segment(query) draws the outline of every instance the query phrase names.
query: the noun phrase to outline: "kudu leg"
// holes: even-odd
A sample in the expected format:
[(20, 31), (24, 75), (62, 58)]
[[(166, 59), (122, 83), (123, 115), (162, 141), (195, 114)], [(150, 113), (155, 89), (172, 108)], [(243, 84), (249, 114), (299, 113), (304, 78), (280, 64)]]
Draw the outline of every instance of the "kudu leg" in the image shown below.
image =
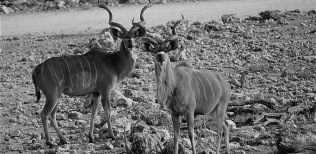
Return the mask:
[(222, 122), (218, 116), (217, 129), (217, 147), (216, 154), (220, 154), (221, 145), (222, 133), (222, 127), (223, 129), (222, 124)]
[(219, 154), (219, 152), (221, 148), (221, 144), (223, 129), (224, 131), (225, 139), (226, 153), (230, 153), (229, 150), (229, 131), (228, 127), (224, 121), (226, 113), (227, 105), (229, 101), (221, 101), (217, 107), (216, 106), (216, 111), (214, 119), (217, 120), (217, 129), (218, 127), (217, 134), (217, 154)]
[(223, 121), (223, 126), (224, 132), (225, 140), (226, 154), (230, 154), (229, 139), (229, 128), (225, 121)]
[(226, 154), (230, 154), (229, 139), (229, 128), (226, 122), (225, 123), (225, 119), (227, 108), (227, 106), (230, 102), (230, 100), (228, 100), (223, 104), (222, 108), (224, 109), (224, 112), (223, 110), (221, 114), (222, 120), (222, 124), (224, 133), (225, 141)]
[(91, 116), (90, 127), (88, 135), (89, 139), (89, 143), (94, 143), (93, 133), (94, 125), (95, 118), (98, 112), (100, 102), (101, 98), (101, 95), (99, 94), (92, 94), (92, 98), (94, 102), (93, 101), (92, 108), (92, 112)]
[(102, 95), (102, 105), (105, 113), (106, 119), (107, 117), (107, 121), (109, 132), (109, 136), (110, 134), (111, 138), (115, 140), (117, 138), (114, 135), (112, 128), (111, 121), (111, 117), (110, 110), (111, 112), (110, 96), (110, 92), (108, 92)]
[(48, 116), (51, 114), (55, 107), (57, 103), (57, 96), (56, 98), (54, 97), (50, 97), (46, 96), (46, 102), (43, 109), (41, 113), (41, 117), (44, 130), (45, 135), (46, 143), (48, 146), (53, 147), (53, 144), (52, 144), (50, 136), (48, 130), (48, 123), (47, 125)]
[(60, 145), (67, 144), (67, 143), (66, 139), (65, 139), (60, 131), (56, 122), (56, 112), (58, 108), (57, 105), (58, 104), (57, 102), (50, 116), (49, 115), (50, 122), (51, 120), (52, 125), (54, 128), (60, 140), (59, 146)]
[(196, 154), (195, 144), (194, 135), (194, 113), (192, 112), (190, 113), (188, 113), (186, 117), (187, 122), (188, 132), (189, 138), (191, 142), (192, 154)]
[(173, 113), (171, 114), (173, 123), (174, 131), (174, 154), (178, 154), (179, 137), (180, 133), (180, 125), (181, 127), (180, 115)]

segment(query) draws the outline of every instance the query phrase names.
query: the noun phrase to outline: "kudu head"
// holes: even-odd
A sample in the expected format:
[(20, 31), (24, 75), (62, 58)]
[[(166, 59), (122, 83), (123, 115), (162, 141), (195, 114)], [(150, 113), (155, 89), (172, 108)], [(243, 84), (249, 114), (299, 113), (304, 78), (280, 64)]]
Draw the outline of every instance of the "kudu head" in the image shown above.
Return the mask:
[(158, 38), (152, 39), (154, 38), (149, 38), (147, 37), (142, 39), (142, 47), (145, 52), (149, 52), (153, 54), (155, 57), (155, 61), (156, 73), (160, 73), (162, 66), (166, 65), (170, 65), (170, 60), (168, 55), (168, 51), (169, 52), (178, 48), (178, 43), (179, 41), (178, 36), (176, 33), (176, 28), (184, 19), (183, 15), (182, 18), (182, 19), (175, 22), (174, 26), (171, 27), (172, 31), (172, 35), (167, 38), (164, 40), (162, 40)]
[(134, 38), (142, 37), (145, 36), (146, 32), (145, 24), (146, 24), (143, 14), (147, 8), (151, 7), (152, 5), (153, 4), (149, 4), (144, 7), (141, 11), (140, 16), (140, 20), (142, 21), (135, 23), (133, 18), (132, 25), (133, 25), (131, 29), (128, 31), (122, 24), (118, 23), (112, 21), (113, 15), (112, 17), (112, 13), (108, 7), (100, 4), (100, 0), (98, 0), (99, 7), (105, 9), (109, 14), (109, 25), (111, 26), (109, 31), (112, 36), (114, 39), (118, 39), (118, 38), (122, 39), (122, 44), (121, 48), (124, 47), (124, 48), (129, 50), (134, 47), (135, 43), (134, 42)]

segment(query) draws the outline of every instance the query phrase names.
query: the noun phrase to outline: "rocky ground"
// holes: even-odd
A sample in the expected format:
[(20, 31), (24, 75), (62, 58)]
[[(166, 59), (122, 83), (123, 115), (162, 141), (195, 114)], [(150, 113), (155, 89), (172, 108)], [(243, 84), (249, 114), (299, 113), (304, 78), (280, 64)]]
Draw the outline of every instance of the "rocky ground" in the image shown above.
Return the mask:
[[(250, 17), (246, 19), (238, 19), (231, 15), (223, 16), (222, 22), (211, 21), (204, 23), (192, 21), (188, 21), (177, 28), (181, 35), (180, 50), (182, 54), (171, 53), (176, 64), (185, 61), (189, 63), (196, 69), (207, 69), (219, 72), (231, 83), (232, 91), (231, 103), (228, 108), (227, 121), (230, 125), (230, 144), (232, 153), (315, 153), (316, 127), (316, 84), (315, 80), (316, 74), (316, 14), (315, 10), (308, 12), (294, 11), (285, 12), (269, 11), (263, 12), (257, 17)], [(39, 115), (45, 102), (45, 97), (36, 105), (35, 101), (34, 88), (31, 78), (31, 73), (36, 65), (51, 57), (64, 55), (81, 54), (87, 51), (86, 45), (92, 37), (98, 37), (98, 34), (84, 35), (60, 35), (46, 36), (29, 34), (21, 36), (2, 37), (0, 53), (0, 145), (0, 153), (123, 153), (125, 149), (125, 139), (130, 150), (135, 153), (167, 153), (172, 146), (173, 138), (173, 130), (170, 115), (167, 111), (159, 110), (159, 105), (155, 103), (155, 85), (153, 58), (150, 54), (142, 52), (140, 48), (135, 49), (134, 53), (137, 58), (135, 69), (113, 94), (112, 122), (117, 137), (116, 141), (109, 139), (106, 125), (100, 128), (95, 128), (96, 144), (88, 143), (87, 133), (89, 128), (90, 110), (82, 107), (90, 101), (89, 97), (73, 97), (63, 96), (60, 100), (57, 117), (59, 125), (70, 144), (49, 149), (45, 144), (43, 130)], [(216, 134), (212, 123), (207, 117), (201, 116), (195, 120), (196, 145), (198, 153), (207, 153), (215, 151)], [(169, 27), (174, 23), (170, 22), (156, 27), (149, 28), (148, 32), (155, 36), (166, 37), (172, 34)], [(181, 129), (181, 150), (185, 153), (190, 153), (190, 146), (185, 125), (185, 119), (182, 119), (183, 129)], [(59, 140), (54, 130), (50, 128), (54, 143), (58, 144)], [(102, 120), (103, 111), (101, 108), (96, 121), (98, 125)]]

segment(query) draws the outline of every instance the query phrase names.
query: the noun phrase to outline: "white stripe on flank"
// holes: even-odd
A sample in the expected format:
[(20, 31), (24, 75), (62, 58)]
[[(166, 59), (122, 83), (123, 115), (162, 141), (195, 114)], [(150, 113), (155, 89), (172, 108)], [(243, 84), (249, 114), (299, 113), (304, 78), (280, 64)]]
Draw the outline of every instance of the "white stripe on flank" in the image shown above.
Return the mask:
[(76, 84), (77, 82), (76, 86), (78, 89), (78, 81), (79, 83), (78, 79), (78, 75), (77, 68), (75, 67), (77, 67), (74, 60), (73, 59), (75, 58), (71, 57), (72, 60), (74, 65), (75, 70), (76, 74), (75, 72), (76, 76), (76, 82), (77, 80)]
[(54, 74), (56, 78), (59, 85), (60, 85), (59, 80), (59, 79), (56, 73), (53, 65), (50, 59), (50, 64)]
[[(87, 62), (89, 67), (89, 77), (88, 81), (90, 84), (91, 80), (90, 82), (91, 78), (91, 67), (89, 62), (85, 56), (84, 54), (83, 56)], [(89, 85), (88, 84), (88, 86), (89, 86)]]
[(207, 81), (209, 85), (209, 88), (211, 89), (212, 95), (214, 93), (213, 88), (210, 82), (209, 81), (209, 80), (205, 75), (203, 72), (200, 73), (204, 76)]
[(65, 56), (61, 56), (66, 63), (68, 70), (70, 80), (71, 84), (71, 87), (73, 87), (73, 84), (71, 75), (70, 68), (68, 64), (68, 63), (64, 57)]
[[(204, 93), (204, 96), (206, 102), (207, 98), (204, 85), (202, 81), (198, 75), (198, 74), (195, 75), (197, 78), (201, 83)], [(199, 84), (198, 87), (200, 87)], [(191, 73), (194, 74), (196, 73)]]
[(43, 82), (45, 79), (45, 78), (43, 74), (44, 70), (44, 68), (43, 70), (44, 64), (45, 62), (41, 64), (41, 75)]
[(93, 62), (93, 63), (95, 70), (95, 74), (96, 72), (95, 77), (95, 83), (96, 85), (98, 74), (97, 75), (97, 70), (93, 57), (92, 59), (91, 55), (89, 55)]
[(58, 63), (59, 63), (60, 69), (62, 73), (63, 79), (64, 82), (65, 80), (64, 73), (62, 72), (64, 72), (61, 65), (59, 61), (59, 59), (57, 59)]
[(83, 83), (82, 82), (82, 87), (84, 87), (84, 69), (82, 64), (79, 58), (78, 57), (77, 55), (76, 57), (78, 60), (82, 69), (82, 73), (83, 75), (82, 79)]
[[(50, 67), (49, 62), (51, 59), (47, 61), (47, 64), (49, 71), (52, 76), (54, 76), (52, 69)], [(53, 77), (54, 81), (58, 83), (58, 80), (57, 82), (55, 77)]]

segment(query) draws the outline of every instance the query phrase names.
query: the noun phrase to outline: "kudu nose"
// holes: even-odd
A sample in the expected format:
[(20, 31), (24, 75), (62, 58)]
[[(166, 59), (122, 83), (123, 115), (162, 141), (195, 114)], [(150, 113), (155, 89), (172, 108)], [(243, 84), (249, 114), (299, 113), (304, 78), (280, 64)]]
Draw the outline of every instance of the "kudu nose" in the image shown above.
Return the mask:
[(158, 53), (157, 56), (157, 61), (163, 63), (166, 59), (167, 58), (165, 54), (166, 53)]
[(128, 39), (127, 42), (127, 46), (128, 48), (132, 48), (135, 47), (135, 41), (132, 37), (131, 39)]

